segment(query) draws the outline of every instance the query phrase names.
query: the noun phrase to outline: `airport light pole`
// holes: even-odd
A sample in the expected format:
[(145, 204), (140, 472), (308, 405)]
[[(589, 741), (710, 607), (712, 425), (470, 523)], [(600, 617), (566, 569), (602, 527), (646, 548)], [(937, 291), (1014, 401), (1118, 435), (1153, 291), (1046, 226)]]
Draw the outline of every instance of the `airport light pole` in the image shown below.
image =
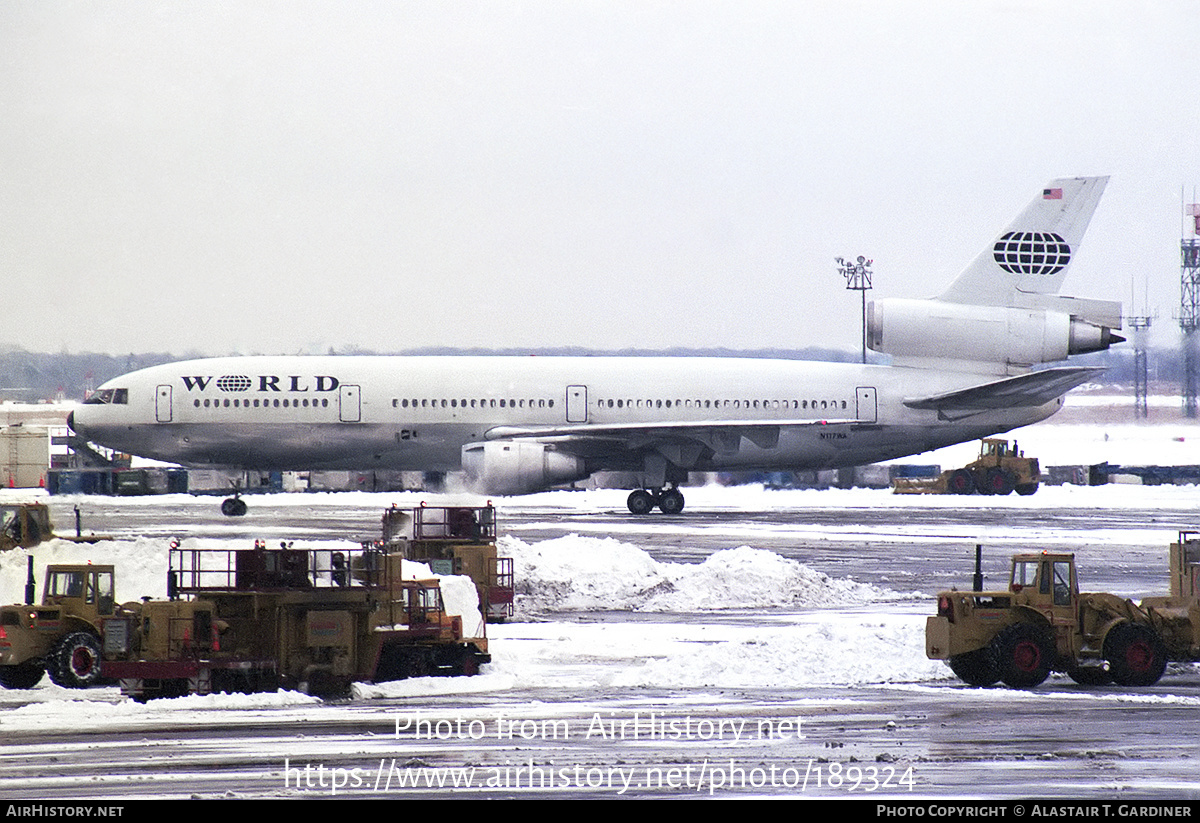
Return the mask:
[(855, 262), (848, 262), (840, 257), (834, 258), (839, 266), (839, 272), (847, 281), (846, 290), (858, 290), (861, 294), (862, 310), (862, 363), (866, 364), (867, 329), (866, 292), (872, 288), (872, 272), (870, 268), (874, 260), (868, 260), (860, 255)]

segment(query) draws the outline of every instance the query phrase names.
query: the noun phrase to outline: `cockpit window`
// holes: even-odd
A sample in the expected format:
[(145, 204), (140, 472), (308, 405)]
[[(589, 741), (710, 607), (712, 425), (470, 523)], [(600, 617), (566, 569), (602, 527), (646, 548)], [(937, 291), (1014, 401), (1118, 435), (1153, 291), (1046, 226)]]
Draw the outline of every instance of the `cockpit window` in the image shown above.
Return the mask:
[(85, 401), (85, 404), (117, 404), (124, 405), (128, 404), (128, 390), (125, 388), (111, 388), (109, 389), (100, 389)]

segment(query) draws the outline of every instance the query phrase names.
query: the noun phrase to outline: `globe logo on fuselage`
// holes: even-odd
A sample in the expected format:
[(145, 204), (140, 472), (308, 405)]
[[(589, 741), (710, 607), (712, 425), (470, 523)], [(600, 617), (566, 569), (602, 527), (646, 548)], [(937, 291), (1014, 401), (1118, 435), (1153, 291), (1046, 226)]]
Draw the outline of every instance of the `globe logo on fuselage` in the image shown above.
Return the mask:
[(995, 243), (993, 254), (996, 263), (1007, 272), (1020, 275), (1053, 275), (1063, 270), (1070, 261), (1070, 248), (1063, 238), (1055, 233), (1045, 232), (1010, 232), (1005, 234)]
[(241, 375), (225, 375), (217, 378), (215, 382), (216, 387), (222, 391), (229, 392), (243, 392), (249, 390), (252, 384), (252, 380), (249, 376)]

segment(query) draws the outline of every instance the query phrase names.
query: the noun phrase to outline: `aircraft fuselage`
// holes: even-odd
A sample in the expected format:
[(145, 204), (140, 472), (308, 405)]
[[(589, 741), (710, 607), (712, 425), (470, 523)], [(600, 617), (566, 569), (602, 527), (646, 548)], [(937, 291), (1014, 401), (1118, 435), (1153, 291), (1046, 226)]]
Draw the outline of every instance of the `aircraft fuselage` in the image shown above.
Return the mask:
[(100, 393), (122, 402), (87, 403), (73, 415), (77, 431), (108, 447), (167, 462), (274, 470), (341, 469), (458, 470), (464, 445), (537, 429), (590, 441), (583, 451), (591, 469), (642, 469), (635, 442), (623, 437), (606, 449), (605, 434), (652, 429), (659, 440), (677, 423), (681, 434), (707, 436), (712, 446), (687, 469), (815, 469), (861, 464), (913, 454), (1036, 422), (1056, 412), (1062, 400), (1033, 407), (984, 411), (955, 421), (941, 420), (936, 412), (906, 408), (902, 400), (977, 384), (988, 376), (879, 366), (743, 358), (479, 357), (345, 357), (248, 357), (191, 361), (143, 369), (105, 385)]

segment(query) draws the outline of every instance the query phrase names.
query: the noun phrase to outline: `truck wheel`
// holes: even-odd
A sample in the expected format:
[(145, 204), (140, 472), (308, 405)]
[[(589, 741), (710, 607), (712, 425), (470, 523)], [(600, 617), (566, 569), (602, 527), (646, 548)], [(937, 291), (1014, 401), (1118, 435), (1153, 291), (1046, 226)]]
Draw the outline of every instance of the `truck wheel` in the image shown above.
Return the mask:
[(953, 471), (947, 481), (947, 489), (951, 494), (960, 495), (970, 495), (975, 493), (976, 487), (974, 476), (966, 468)]
[(42, 678), (45, 672), (41, 665), (26, 663), (21, 665), (9, 666), (0, 666), (0, 686), (10, 689), (26, 689), (33, 688)]
[(1025, 496), (1031, 495), (1037, 492), (1039, 485), (1037, 481), (1029, 484), (1021, 484), (1015, 487), (1018, 495)]
[(1013, 688), (1032, 688), (1042, 683), (1049, 675), (1054, 645), (1048, 641), (1044, 632), (1031, 624), (1017, 623), (1005, 629), (993, 639), (989, 647), (993, 664), (1005, 684)]
[(100, 678), (101, 662), (101, 650), (99, 642), (93, 635), (85, 632), (76, 632), (63, 638), (47, 657), (47, 667), (51, 680), (58, 685), (69, 688), (87, 688), (97, 683)]
[(1109, 664), (1109, 672), (1114, 682), (1123, 686), (1149, 686), (1157, 683), (1165, 670), (1167, 654), (1162, 641), (1152, 629), (1144, 625), (1125, 622), (1117, 625), (1110, 630), (1104, 641), (1104, 656)]
[(971, 652), (951, 657), (948, 662), (951, 669), (959, 678), (969, 685), (975, 687), (984, 687), (991, 686), (1000, 679), (987, 647)]
[(986, 489), (987, 493), (995, 495), (1004, 496), (1011, 494), (1016, 486), (1016, 477), (1010, 472), (997, 467), (994, 467), (988, 470), (985, 480)]
[(414, 678), (431, 676), (433, 669), (431, 657), (426, 649), (419, 647), (408, 649), (402, 663), (403, 678)]

